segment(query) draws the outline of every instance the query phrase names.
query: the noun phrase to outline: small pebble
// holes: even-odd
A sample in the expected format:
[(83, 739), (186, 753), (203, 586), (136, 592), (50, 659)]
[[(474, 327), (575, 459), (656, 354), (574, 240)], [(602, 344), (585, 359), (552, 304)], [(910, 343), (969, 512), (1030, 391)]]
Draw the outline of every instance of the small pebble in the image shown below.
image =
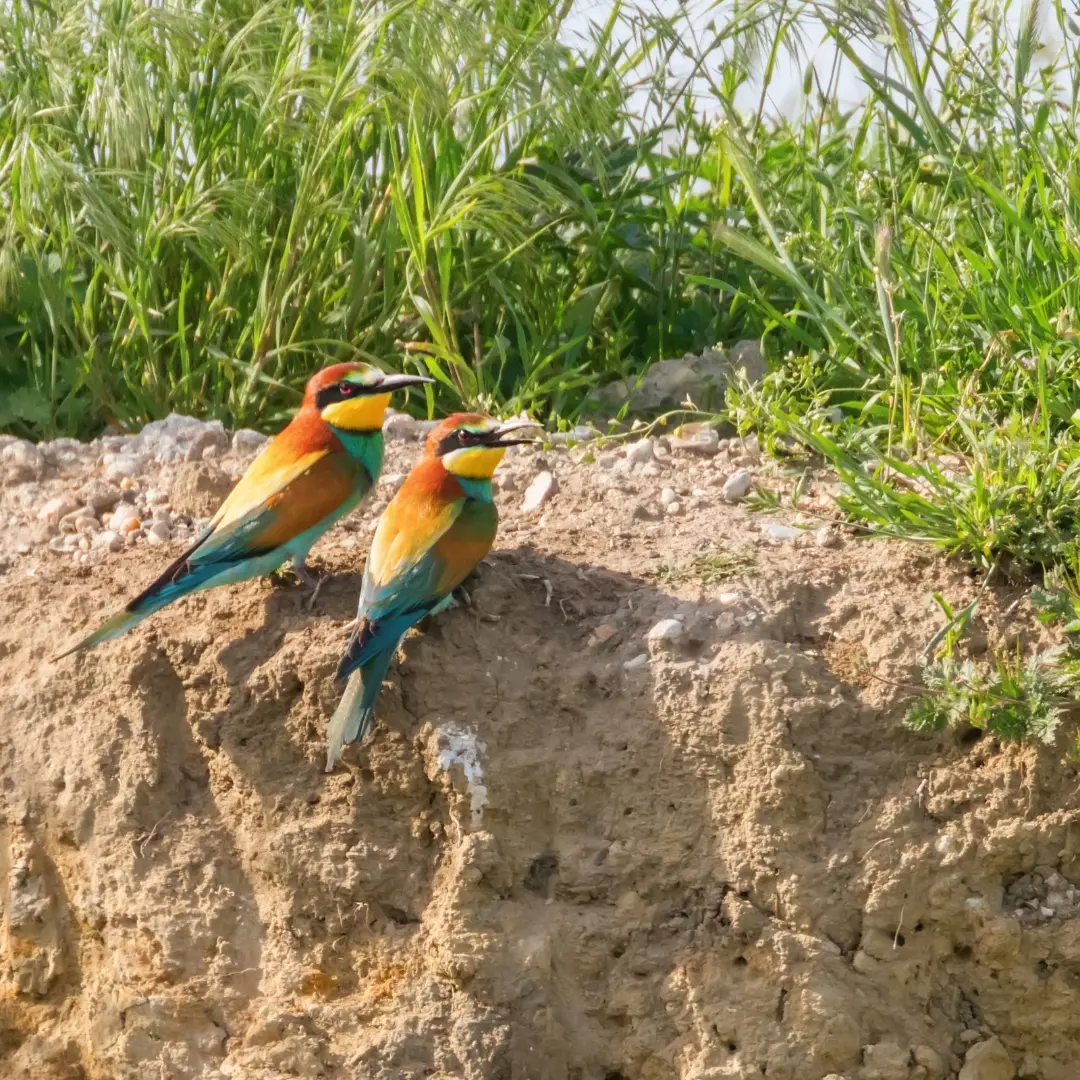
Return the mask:
[(94, 536), (92, 547), (99, 548), (111, 552), (115, 552), (121, 550), (123, 546), (123, 541), (121, 537), (117, 532), (110, 530), (104, 530)]
[(121, 502), (109, 517), (105, 523), (109, 529), (119, 533), (129, 531), (125, 526), (133, 519), (136, 523), (134, 527), (138, 527), (139, 523), (138, 512), (132, 504), (125, 502)]
[(676, 501), (668, 504), (665, 508), (665, 513), (669, 516), (680, 516), (684, 508), (680, 502)]
[(163, 542), (168, 541), (171, 537), (171, 528), (168, 521), (156, 520), (147, 532), (147, 537), (150, 542)]
[(650, 659), (647, 653), (641, 653), (623, 663), (624, 670), (628, 672), (633, 672), (643, 670), (648, 666)]
[(49, 500), (40, 507), (37, 517), (41, 521), (46, 521), (57, 523), (64, 517), (78, 509), (80, 505), (75, 498), (70, 495), (65, 494)]
[(522, 504), (522, 511), (526, 513), (535, 512), (558, 492), (558, 483), (553, 473), (549, 471), (543, 471), (538, 474), (529, 485), (525, 493)]
[(674, 489), (670, 487), (665, 487), (661, 490), (660, 497), (660, 503), (665, 506), (676, 502), (678, 497)]
[(752, 485), (752, 477), (749, 471), (743, 467), (731, 474), (725, 482), (722, 489), (723, 496), (726, 501), (732, 503), (740, 501), (750, 492)]
[(814, 541), (817, 546), (823, 548), (834, 548), (839, 545), (840, 539), (835, 530), (829, 526), (822, 526), (814, 531)]
[(792, 527), (776, 523), (768, 523), (761, 527), (762, 533), (770, 539), (777, 542), (794, 540), (801, 535), (801, 531)]
[(653, 439), (642, 439), (627, 445), (624, 452), (627, 460), (633, 465), (642, 465), (653, 460), (655, 456), (655, 447)]
[(691, 453), (712, 456), (719, 452), (719, 435), (715, 429), (704, 425), (685, 425), (682, 430), (683, 434), (679, 436), (674, 436), (669, 440), (671, 451), (678, 453)]
[(684, 625), (677, 619), (669, 618), (658, 621), (649, 631), (646, 636), (650, 642), (671, 642), (682, 638), (685, 632)]

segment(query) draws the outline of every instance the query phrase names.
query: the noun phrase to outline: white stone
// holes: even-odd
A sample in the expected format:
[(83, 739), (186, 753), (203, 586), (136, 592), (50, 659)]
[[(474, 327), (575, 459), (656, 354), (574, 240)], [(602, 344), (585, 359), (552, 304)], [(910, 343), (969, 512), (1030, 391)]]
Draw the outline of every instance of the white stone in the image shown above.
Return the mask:
[(153, 442), (154, 460), (159, 464), (169, 464), (184, 460), (186, 452), (185, 448), (174, 438), (162, 435)]
[(26, 466), (30, 468), (36, 473), (42, 468), (43, 462), (42, 454), (34, 444), (26, 440), (17, 439), (6, 444), (0, 452), (0, 460), (4, 465), (15, 466)]
[(187, 444), (193, 443), (201, 433), (216, 422), (212, 422), (208, 425), (198, 418), (176, 413), (172, 413), (163, 420), (153, 421), (145, 425), (141, 432), (144, 441), (158, 440), (164, 438), (172, 439), (180, 443)]
[(123, 541), (121, 537), (117, 532), (110, 530), (106, 530), (98, 533), (94, 536), (92, 543), (92, 547), (106, 550), (114, 552), (120, 550), (123, 546)]
[(719, 436), (717, 431), (710, 427), (699, 427), (695, 431), (684, 436), (673, 436), (670, 440), (671, 450), (676, 453), (691, 453), (712, 456), (719, 451)]
[(641, 653), (623, 663), (624, 670), (628, 672), (640, 671), (647, 667), (649, 663), (649, 657), (647, 653)]
[(44, 470), (44, 459), (37, 447), (26, 440), (14, 440), (5, 444), (0, 452), (0, 475), (6, 483), (13, 484), (25, 483), (39, 478)]
[(814, 531), (814, 540), (816, 545), (822, 548), (836, 548), (839, 544), (839, 537), (835, 530), (830, 526), (822, 526)]
[(88, 513), (84, 513), (77, 516), (74, 521), (75, 530), (79, 533), (96, 533), (101, 531), (101, 525), (97, 518)]
[(37, 514), (38, 519), (56, 524), (62, 518), (79, 508), (79, 502), (68, 493), (52, 498), (42, 505)]
[(666, 505), (665, 512), (668, 516), (680, 516), (683, 510), (683, 506), (680, 502), (676, 501)]
[(232, 450), (236, 455), (245, 456), (257, 453), (269, 441), (269, 437), (252, 429), (242, 428), (234, 432), (231, 443)]
[(391, 440), (414, 440), (420, 438), (424, 433), (420, 422), (407, 414), (395, 412), (388, 409), (385, 415), (383, 425), (384, 437)]
[(655, 447), (654, 440), (647, 438), (627, 444), (624, 451), (626, 459), (633, 465), (642, 465), (653, 460), (655, 456)]
[(528, 513), (535, 512), (553, 497), (558, 492), (558, 483), (553, 473), (549, 471), (544, 471), (537, 474), (526, 490), (522, 504), (522, 511)]
[(670, 487), (665, 487), (661, 489), (660, 498), (660, 504), (666, 506), (677, 501), (678, 497), (674, 489)]
[(145, 465), (145, 457), (128, 454), (105, 453), (102, 459), (105, 469), (105, 479), (111, 482), (116, 482), (140, 475)]
[(794, 540), (801, 535), (801, 531), (792, 527), (783, 525), (778, 523), (768, 523), (761, 527), (761, 532), (771, 540), (778, 542)]
[(746, 468), (740, 468), (730, 475), (722, 487), (722, 493), (725, 500), (732, 503), (740, 501), (748, 494), (752, 486), (752, 476)]
[(681, 638), (686, 631), (681, 621), (674, 618), (667, 618), (656, 623), (647, 633), (647, 640), (654, 642), (666, 642), (675, 641)]
[(127, 531), (124, 527), (129, 520), (139, 520), (138, 510), (131, 504), (126, 502), (120, 502), (105, 522), (107, 528), (115, 532), (120, 533)]
[(113, 508), (121, 500), (121, 493), (119, 489), (93, 477), (79, 489), (78, 496), (93, 514), (100, 514)]

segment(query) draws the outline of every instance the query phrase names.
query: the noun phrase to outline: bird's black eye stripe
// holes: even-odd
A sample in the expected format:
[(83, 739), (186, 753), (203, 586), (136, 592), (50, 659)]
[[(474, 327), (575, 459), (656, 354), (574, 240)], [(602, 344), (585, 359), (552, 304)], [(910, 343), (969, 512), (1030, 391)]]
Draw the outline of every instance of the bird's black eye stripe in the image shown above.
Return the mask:
[(464, 428), (459, 428), (449, 434), (440, 442), (438, 451), (441, 456), (463, 448), (484, 444), (487, 434), (475, 432)]
[(367, 388), (345, 379), (320, 390), (316, 396), (316, 405), (320, 410), (333, 403), (346, 400), (351, 400), (357, 396), (364, 394)]

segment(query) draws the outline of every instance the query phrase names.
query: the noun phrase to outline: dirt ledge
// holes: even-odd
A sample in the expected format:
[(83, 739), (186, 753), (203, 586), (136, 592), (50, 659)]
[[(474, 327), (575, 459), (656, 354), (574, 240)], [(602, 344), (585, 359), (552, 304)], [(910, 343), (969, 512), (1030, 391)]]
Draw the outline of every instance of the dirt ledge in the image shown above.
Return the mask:
[[(1080, 839), (1076, 775), (1057, 752), (917, 736), (899, 725), (914, 659), (937, 625), (924, 600), (936, 588), (959, 604), (975, 594), (963, 570), (898, 544), (770, 542), (759, 517), (719, 500), (708, 462), (668, 463), (646, 475), (556, 454), (509, 463), (500, 546), (469, 585), (473, 607), (455, 609), (409, 639), (384, 691), (376, 735), (330, 777), (321, 772), (324, 724), (338, 694), (331, 675), (355, 604), (372, 511), (356, 516), (315, 551), (332, 574), (310, 616), (297, 589), (259, 581), (186, 600), (91, 655), (54, 664), (47, 657), (161, 566), (168, 548), (123, 550), (96, 566), (16, 561), (0, 579), (0, 904), (0, 1073), (14, 1080), (333, 1077), (561, 1080), (945, 1080), (1070, 1080), (1080, 1075)], [(983, 609), (983, 637), (1035, 641), (1041, 632), (1001, 594)], [(714, 550), (743, 554), (753, 566), (731, 581), (706, 583), (679, 571)], [(559, 491), (538, 514), (521, 511), (521, 491), (541, 468), (555, 472)], [(650, 626), (677, 616), (683, 635), (646, 644)], [(660, 510), (663, 484), (685, 489), (678, 518)], [(404, 470), (416, 447), (402, 446), (386, 469)]]

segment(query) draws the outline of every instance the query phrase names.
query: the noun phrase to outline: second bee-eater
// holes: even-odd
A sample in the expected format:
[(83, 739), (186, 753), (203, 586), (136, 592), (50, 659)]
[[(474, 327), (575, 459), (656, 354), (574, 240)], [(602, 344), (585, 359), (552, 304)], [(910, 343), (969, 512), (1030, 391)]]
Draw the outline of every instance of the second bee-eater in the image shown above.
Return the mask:
[(423, 619), (448, 607), (454, 591), (489, 551), (497, 533), (497, 513), (492, 494), (492, 477), (508, 446), (530, 441), (513, 437), (520, 429), (538, 426), (524, 419), (502, 422), (477, 414), (454, 414), (429, 433), (424, 456), (408, 476), (380, 519), (365, 568), (356, 627), (337, 669), (338, 678), (349, 678), (344, 695), (329, 724), (326, 772), (332, 770), (345, 744), (362, 739), (371, 725), (381, 685), (396, 650), (407, 631)]
[(271, 573), (291, 559), (298, 578), (313, 589), (315, 583), (304, 562), (313, 544), (337, 521), (356, 507), (376, 482), (384, 459), (383, 420), (393, 390), (433, 381), (427, 377), (386, 373), (366, 363), (348, 363), (326, 367), (308, 381), (301, 407), (287, 427), (265, 446), (212, 518), (204, 532), (153, 583), (104, 624), (60, 656), (115, 638), (178, 598), (194, 592)]

